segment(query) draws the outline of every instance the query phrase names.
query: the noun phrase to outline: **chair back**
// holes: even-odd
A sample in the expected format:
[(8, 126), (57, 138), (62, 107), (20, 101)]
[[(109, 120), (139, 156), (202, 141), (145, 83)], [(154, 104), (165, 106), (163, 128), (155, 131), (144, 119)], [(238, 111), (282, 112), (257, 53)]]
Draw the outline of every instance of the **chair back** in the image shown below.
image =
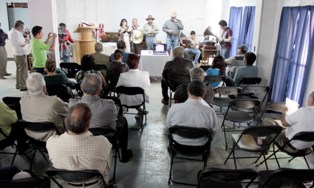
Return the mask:
[(207, 83), (211, 83), (220, 82), (224, 81), (224, 77), (226, 76), (216, 75), (218, 76), (205, 76), (204, 82)]
[(3, 97), (2, 100), (9, 108), (15, 111), (16, 111), (18, 119), (22, 119), (22, 117), (20, 103), (19, 104), (21, 97), (12, 97), (6, 96), (8, 97)]
[(262, 80), (262, 78), (256, 77), (244, 77), (246, 78), (242, 78), (237, 84), (237, 86), (244, 85), (253, 85), (257, 84), (256, 85), (260, 84), (260, 83)]
[(233, 107), (238, 109), (251, 110), (257, 107), (259, 107), (260, 103), (261, 103), (260, 100), (256, 99), (236, 99), (232, 101), (231, 101), (229, 105), (229, 109), (231, 106), (231, 108)]
[(264, 137), (268, 136), (273, 135), (273, 138), (280, 134), (283, 128), (281, 126), (273, 125), (264, 125), (262, 126), (251, 126), (247, 128), (242, 131), (242, 135), (250, 135), (254, 137)]
[(39, 132), (39, 133), (43, 132), (54, 131), (58, 134), (59, 134), (58, 130), (54, 124), (50, 122), (30, 122), (23, 120), (18, 120), (18, 124), (24, 127), (24, 129), (34, 132)]
[(192, 127), (180, 126), (176, 125), (172, 127), (171, 126), (169, 130), (170, 134), (175, 134), (182, 137), (191, 139), (195, 139), (205, 137), (209, 137), (211, 133), (211, 131), (205, 128), (198, 128)]
[(64, 63), (65, 62), (61, 63), (60, 62), (60, 67), (62, 71), (66, 74), (68, 78), (75, 78), (76, 73), (81, 69), (81, 66), (78, 64), (74, 62), (70, 62)]
[(302, 182), (312, 182), (314, 178), (314, 170), (312, 169), (292, 169), (283, 168), (273, 171), (261, 171), (259, 172), (260, 186), (261, 188), (286, 187), (305, 187)]
[(74, 98), (72, 93), (71, 89), (66, 86), (62, 84), (57, 84), (55, 85), (46, 85), (48, 95), (51, 96), (55, 95), (61, 99), (66, 102), (70, 102), (69, 101), (70, 98)]
[(108, 69), (107, 68), (107, 66), (103, 64), (96, 64), (93, 66), (93, 70), (97, 70), (100, 71)]
[(263, 102), (266, 98), (267, 96), (269, 91), (269, 87), (267, 86), (251, 85), (247, 85), (245, 86), (244, 86), (242, 91), (241, 94), (244, 95), (248, 95), (252, 97), (258, 98)]
[(222, 188), (242, 188), (242, 184), (240, 183), (246, 180), (250, 180), (247, 183), (246, 187), (250, 187), (249, 186), (258, 175), (257, 172), (256, 172), (251, 169), (240, 169), (236, 170), (230, 169), (224, 169), (208, 168), (210, 169), (203, 170), (199, 172), (198, 179), (198, 183), (197, 188), (217, 187)]
[(116, 90), (118, 94), (119, 97), (120, 94), (131, 95), (142, 95), (143, 99), (142, 103), (135, 106), (128, 106), (124, 104), (121, 105), (124, 106), (125, 106), (129, 108), (136, 108), (143, 105), (144, 103), (145, 105), (145, 92), (143, 88), (139, 87), (130, 87), (120, 86), (116, 88)]
[(300, 132), (298, 133), (291, 138), (291, 140), (297, 140), (307, 142), (314, 142), (314, 132)]
[(118, 106), (119, 109), (118, 114), (121, 115), (123, 114), (123, 111), (120, 99), (118, 97), (112, 96), (108, 96), (102, 95), (101, 98), (106, 99), (108, 99), (114, 101), (115, 105)]
[(50, 179), (54, 181), (59, 187), (62, 187), (58, 181), (55, 179), (61, 179), (66, 182), (77, 183), (82, 183), (85, 181), (91, 180), (94, 179), (101, 179), (105, 186), (105, 182), (101, 173), (97, 170), (80, 170), (74, 171), (70, 170), (58, 169), (50, 169), (52, 170), (47, 170), (46, 173)]
[(217, 87), (219, 88), (215, 88), (215, 92), (221, 95), (238, 95), (239, 88), (237, 87)]
[(97, 136), (102, 135), (100, 136), (105, 136), (109, 141), (111, 144), (115, 146), (116, 144), (116, 131), (112, 129), (104, 128), (90, 128), (89, 130), (93, 135)]

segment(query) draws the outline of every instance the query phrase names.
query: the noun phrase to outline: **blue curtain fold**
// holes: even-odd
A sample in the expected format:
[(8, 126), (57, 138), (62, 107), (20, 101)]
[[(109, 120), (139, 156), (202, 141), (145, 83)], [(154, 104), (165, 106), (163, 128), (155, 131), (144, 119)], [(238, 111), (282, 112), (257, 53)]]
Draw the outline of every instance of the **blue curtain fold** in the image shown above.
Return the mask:
[(237, 50), (240, 31), (242, 23), (242, 7), (231, 7), (229, 13), (229, 18), (228, 25), (232, 30), (232, 46), (230, 54), (230, 58), (231, 57), (235, 55)]
[(252, 51), (252, 45), (254, 29), (255, 10), (255, 7), (251, 6), (246, 6), (244, 9), (243, 19), (239, 37), (239, 41), (238, 46), (244, 44), (248, 47), (248, 51)]
[(307, 6), (303, 7), (284, 7), (282, 11), (278, 36), (276, 49), (273, 66), (271, 81), (270, 85), (271, 89), (270, 100), (274, 102), (283, 102), (286, 97), (296, 101), (300, 104), (303, 104), (304, 94), (308, 82), (309, 72), (311, 67), (314, 47), (314, 6)]

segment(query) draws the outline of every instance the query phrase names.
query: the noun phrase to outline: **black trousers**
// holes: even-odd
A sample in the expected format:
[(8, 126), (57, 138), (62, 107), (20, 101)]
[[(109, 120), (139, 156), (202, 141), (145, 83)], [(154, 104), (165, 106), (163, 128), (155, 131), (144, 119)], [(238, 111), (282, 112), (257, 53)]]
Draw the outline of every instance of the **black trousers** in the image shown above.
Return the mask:
[(116, 131), (117, 129), (117, 135), (119, 143), (119, 148), (121, 149), (122, 155), (122, 157), (123, 159), (125, 155), (127, 158), (128, 152), (127, 153), (128, 147), (128, 124), (126, 119), (123, 115), (119, 115), (118, 118), (117, 122), (117, 126)]
[(162, 95), (164, 99), (165, 100), (169, 100), (168, 91), (168, 86), (169, 88), (168, 83), (165, 79), (162, 79), (161, 82)]

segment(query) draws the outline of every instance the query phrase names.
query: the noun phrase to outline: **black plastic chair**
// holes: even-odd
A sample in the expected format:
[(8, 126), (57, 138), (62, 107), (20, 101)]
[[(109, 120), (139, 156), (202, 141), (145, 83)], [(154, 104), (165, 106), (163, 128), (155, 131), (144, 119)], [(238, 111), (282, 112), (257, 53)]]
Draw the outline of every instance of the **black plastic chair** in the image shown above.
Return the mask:
[(256, 85), (260, 84), (260, 83), (262, 80), (262, 78), (256, 77), (244, 77), (246, 78), (242, 78), (237, 84), (236, 82), (237, 86), (250, 85)]
[(262, 171), (258, 172), (259, 176), (258, 175), (260, 188), (269, 188), (286, 187), (301, 188), (305, 188), (304, 183), (305, 182), (309, 182), (313, 183), (314, 175), (314, 170), (304, 169), (293, 169), (284, 168), (273, 171)]
[[(137, 109), (141, 107), (143, 107), (143, 109), (142, 109), (144, 113), (143, 116), (145, 116), (145, 123), (147, 122), (147, 118), (146, 109), (145, 102), (146, 102), (144, 89), (139, 87), (130, 87), (120, 86), (116, 88), (116, 90), (118, 94), (119, 97), (121, 94), (133, 96), (134, 95), (141, 95), (143, 100), (138, 104), (131, 106), (130, 106), (126, 104), (121, 104), (122, 107), (126, 107), (128, 111), (129, 108)], [(144, 125), (144, 117), (141, 117), (141, 126), (140, 130), (142, 130)], [(124, 114), (136, 114), (137, 116), (137, 113), (124, 112), (126, 113)]]
[[(243, 130), (241, 134), (233, 134), (231, 135), (233, 142), (233, 147), (225, 161), (224, 164), (230, 159), (233, 159), (235, 167), (236, 170), (237, 168), (236, 158), (237, 159), (255, 158), (255, 156), (248, 156), (236, 157), (235, 154), (235, 149), (239, 149), (250, 152), (259, 153), (259, 155), (254, 163), (255, 163), (259, 160), (262, 155), (265, 160), (265, 155), (267, 154), (270, 147), (276, 137), (281, 133), (282, 129), (283, 128), (279, 126), (275, 126), (269, 125), (271, 126), (255, 126), (249, 127)], [(268, 169), (268, 165), (265, 161), (266, 169)]]
[(18, 119), (22, 119), (22, 117), (20, 103), (19, 104), (21, 97), (14, 97), (6, 96), (8, 97), (3, 97), (2, 100), (8, 107), (15, 111), (16, 111)]
[(0, 134), (4, 136), (4, 139), (0, 141), (0, 148), (1, 150), (5, 149), (5, 148), (10, 146), (14, 148), (15, 146), (15, 150), (14, 153), (10, 152), (2, 151), (0, 151), (0, 154), (8, 154), (13, 155), (13, 156), (12, 160), (10, 164), (13, 165), (15, 159), (18, 151), (17, 148), (17, 147), (14, 142), (14, 139), (5, 134), (2, 130), (0, 126)]
[(96, 64), (93, 66), (93, 70), (99, 70), (100, 71), (108, 69), (107, 68), (107, 66), (103, 64)]
[(60, 63), (60, 67), (62, 71), (66, 74), (68, 78), (75, 78), (76, 73), (81, 69), (81, 66), (78, 64), (74, 62), (65, 62), (67, 63), (63, 62), (65, 63)]
[[(63, 188), (62, 183), (61, 183), (56, 179), (60, 179), (66, 182), (70, 185), (77, 187), (83, 187), (95, 184), (95, 183), (99, 183), (104, 186), (99, 186), (102, 187), (106, 187), (106, 184), (101, 173), (97, 170), (80, 170), (74, 171), (70, 170), (58, 169), (50, 169), (52, 170), (47, 170), (46, 173), (50, 179), (56, 183), (58, 187)], [(85, 183), (88, 181), (90, 183)], [(97, 181), (102, 181), (100, 182)]]
[[(310, 147), (300, 150), (291, 149), (290, 147), (290, 143), (293, 141), (313, 142), (314, 142), (314, 132), (300, 132), (295, 135), (289, 140), (282, 145), (276, 140), (274, 142), (273, 150), (274, 152), (260, 163), (258, 164), (260, 165), (264, 162), (265, 162), (273, 156), (275, 157), (278, 166), (280, 169), (280, 165), (278, 159), (282, 159), (283, 158), (278, 158), (276, 155), (277, 152), (281, 151), (291, 156), (292, 158), (287, 162), (290, 162), (297, 157), (303, 157), (305, 161), (308, 168), (310, 169), (310, 167), (307, 160), (305, 156), (311, 154), (313, 150), (312, 147)], [(275, 149), (275, 145), (277, 146), (277, 150)]]
[[(245, 188), (248, 188), (254, 180), (259, 175), (254, 170), (250, 169), (238, 169), (240, 170), (224, 169), (211, 168), (200, 171), (198, 177), (198, 183), (197, 188), (219, 187), (220, 188), (240, 188), (244, 187), (243, 184), (246, 184)], [(248, 181), (249, 182), (244, 182), (244, 181)]]
[[(193, 185), (195, 186), (197, 184), (186, 183), (175, 181), (172, 177), (172, 171), (173, 163), (175, 158), (179, 159), (183, 159), (197, 161), (202, 161), (204, 162), (204, 166), (203, 168), (205, 169), (210, 152), (211, 142), (212, 138), (211, 137), (211, 131), (205, 128), (200, 128), (181, 126), (175, 125), (169, 129), (169, 146), (171, 158), (170, 169), (168, 184), (171, 182), (179, 184), (188, 185)], [(173, 139), (173, 135), (177, 135), (184, 138), (190, 139), (207, 138), (208, 140), (204, 145), (198, 146), (194, 146), (184, 145), (177, 142)], [(202, 159), (187, 158), (190, 156), (190, 157), (195, 156), (202, 156)], [(181, 157), (175, 156), (178, 154), (176, 153), (187, 157)]]
[(90, 128), (89, 131), (94, 135), (101, 135), (106, 137), (115, 149), (114, 160), (114, 167), (113, 176), (111, 180), (110, 181), (114, 183), (115, 183), (115, 179), (116, 169), (117, 158), (120, 158), (119, 148), (118, 145), (118, 141), (116, 133), (116, 131), (112, 129), (98, 128)]
[(222, 126), (224, 134), (225, 144), (226, 151), (228, 147), (226, 133), (227, 132), (225, 123), (228, 121), (233, 123), (233, 129), (229, 129), (228, 131), (236, 130), (235, 129), (235, 124), (238, 123), (240, 127), (241, 122), (242, 123), (246, 123), (249, 125), (256, 115), (258, 109), (260, 105), (260, 101), (257, 99), (237, 99), (230, 102), (227, 110), (224, 116), (224, 118), (221, 126)]
[[(52, 134), (56, 134), (59, 135), (59, 133), (56, 127), (53, 123), (49, 122), (28, 122), (23, 120), (19, 120), (17, 123), (21, 126), (23, 126), (25, 130), (30, 131), (35, 133), (39, 133), (52, 132)], [(31, 171), (32, 167), (36, 153), (39, 151), (46, 161), (49, 163), (49, 161), (45, 155), (44, 152), (47, 152), (46, 147), (46, 142), (37, 140), (29, 136), (28, 137), (28, 142), (30, 145), (33, 151), (33, 154), (31, 159), (30, 168)]]
[(55, 95), (61, 99), (65, 102), (69, 102), (69, 101), (70, 98), (74, 98), (73, 94), (70, 88), (66, 86), (61, 84), (56, 84), (58, 85), (46, 85), (47, 90), (47, 94), (50, 96), (54, 96)]

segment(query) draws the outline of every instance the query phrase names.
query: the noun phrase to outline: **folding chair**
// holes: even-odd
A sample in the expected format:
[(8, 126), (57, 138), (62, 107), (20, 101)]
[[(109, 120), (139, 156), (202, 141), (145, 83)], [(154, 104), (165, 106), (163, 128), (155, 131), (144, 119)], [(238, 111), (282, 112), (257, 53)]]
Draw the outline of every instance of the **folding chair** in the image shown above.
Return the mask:
[(243, 87), (242, 91), (239, 95), (238, 97), (241, 98), (246, 98), (259, 99), (261, 101), (261, 105), (264, 102), (267, 96), (269, 91), (269, 87), (268, 86), (252, 85), (247, 85)]
[(281, 102), (269, 102), (264, 109), (260, 117), (258, 117), (258, 122), (263, 125), (266, 124), (271, 124), (275, 125), (277, 124), (281, 126), (282, 126), (281, 119), (282, 112), (284, 112), (286, 107), (285, 103)]
[[(274, 140), (281, 132), (282, 131), (282, 127), (278, 126), (274, 126), (270, 125), (271, 126), (255, 126), (249, 127), (243, 130), (241, 134), (233, 134), (231, 135), (233, 142), (233, 147), (225, 161), (224, 164), (230, 159), (234, 160), (235, 169), (237, 169), (236, 159), (256, 158), (253, 156), (248, 156), (236, 157), (235, 154), (235, 149), (239, 149), (250, 152), (260, 153), (255, 162), (253, 163), (255, 163), (259, 160), (262, 155), (265, 160), (265, 155), (267, 154), (270, 147)], [(265, 161), (266, 169), (268, 169), (268, 165)], [(231, 157), (232, 154), (232, 159)]]
[(259, 85), (262, 80), (262, 78), (256, 77), (244, 77), (246, 78), (242, 78), (237, 84), (236, 82), (237, 86), (248, 85)]
[(102, 174), (97, 170), (80, 170), (74, 171), (70, 170), (58, 169), (50, 169), (52, 170), (47, 170), (46, 173), (51, 180), (55, 182), (58, 187), (61, 188), (63, 187), (63, 184), (56, 179), (60, 179), (64, 181), (64, 183), (74, 187), (83, 187), (92, 185), (96, 184), (100, 185), (96, 187), (106, 187), (106, 183), (103, 178)]
[[(122, 107), (126, 107), (128, 112), (129, 107), (130, 108), (137, 109), (141, 107), (143, 107), (143, 112), (145, 112), (141, 115), (144, 116), (145, 116), (145, 124), (147, 122), (147, 118), (146, 109), (145, 102), (146, 102), (144, 89), (139, 87), (130, 87), (120, 86), (116, 88), (116, 90), (119, 96), (122, 94), (131, 96), (140, 95), (142, 99), (142, 101), (138, 104), (130, 106), (127, 104), (121, 104)], [(144, 119), (142, 116), (141, 118), (141, 126), (140, 130), (144, 129), (143, 128), (144, 123)], [(136, 114), (138, 113), (133, 113), (127, 112), (124, 114)]]
[[(310, 167), (305, 156), (311, 154), (313, 150), (311, 146), (307, 148), (300, 150), (292, 149), (290, 143), (293, 141), (314, 142), (314, 132), (300, 132), (295, 135), (289, 140), (282, 145), (279, 143), (277, 139), (273, 141), (275, 142), (274, 143), (273, 150), (274, 152), (260, 163), (257, 165), (261, 165), (264, 161), (265, 162), (273, 156), (275, 157), (278, 166), (280, 169), (280, 165), (278, 159), (279, 159), (276, 155), (277, 152), (281, 151), (287, 154), (292, 157), (288, 162), (290, 162), (297, 157), (303, 157), (305, 161), (308, 168), (310, 169)], [(277, 146), (277, 150), (275, 150), (275, 145)]]
[(213, 103), (213, 105), (220, 107), (220, 113), (222, 113), (222, 108), (224, 107), (228, 107), (229, 103), (234, 99), (229, 98), (229, 96), (237, 96), (239, 92), (239, 88), (237, 87), (219, 87), (215, 89), (214, 88), (214, 92), (220, 96), (214, 98)]
[[(205, 169), (210, 152), (211, 142), (212, 139), (210, 130), (209, 130), (205, 128), (196, 128), (192, 127), (180, 126), (177, 125), (172, 127), (169, 130), (169, 146), (171, 157), (170, 170), (168, 184), (170, 184), (170, 181), (174, 183), (186, 185), (196, 185), (194, 184), (180, 182), (173, 180), (172, 175), (172, 171), (173, 163), (175, 158), (180, 159), (192, 160), (197, 161), (203, 161), (204, 163), (204, 169)], [(209, 140), (203, 145), (201, 146), (194, 146), (184, 145), (177, 142), (173, 139), (174, 134), (175, 135), (189, 139), (194, 139), (205, 138)], [(190, 156), (201, 156), (199, 155), (203, 156), (201, 160), (192, 158), (187, 158)], [(178, 154), (177, 153), (188, 157), (181, 157), (175, 156)]]
[(62, 71), (66, 74), (68, 78), (75, 78), (76, 73), (81, 69), (81, 66), (78, 64), (74, 62), (62, 62), (64, 63), (60, 63), (60, 67)]
[[(174, 99), (173, 96), (173, 94), (181, 84), (185, 84), (182, 82), (183, 83), (179, 82), (178, 82), (174, 79), (171, 80), (171, 79), (168, 80), (169, 92), (169, 107), (171, 107), (172, 100)], [(189, 83), (184, 83), (187, 84)]]
[(115, 183), (115, 179), (116, 169), (117, 158), (120, 158), (119, 148), (118, 145), (118, 141), (116, 133), (116, 131), (112, 129), (100, 128), (90, 128), (89, 131), (94, 135), (101, 135), (106, 137), (115, 149), (114, 159), (115, 157), (114, 163), (114, 167), (113, 176), (111, 180), (109, 181)]
[(46, 85), (48, 95), (51, 96), (55, 95), (61, 99), (65, 102), (69, 102), (70, 97), (71, 98), (74, 98), (73, 94), (71, 89), (66, 86), (62, 84), (57, 84), (55, 85)]
[[(56, 127), (53, 123), (49, 122), (29, 122), (22, 120), (18, 120), (17, 124), (18, 123), (21, 126), (23, 126), (25, 130), (40, 134), (41, 133), (51, 132), (51, 135), (56, 134), (60, 135)], [(37, 140), (29, 136), (28, 137), (28, 142), (30, 145), (33, 151), (33, 154), (31, 159), (30, 168), (31, 171), (35, 156), (37, 151), (39, 151), (46, 161), (49, 163), (49, 161), (45, 155), (44, 152), (47, 152), (46, 147), (46, 142)]]
[(0, 134), (4, 136), (4, 140), (1, 140), (0, 143), (0, 149), (2, 150), (9, 146), (15, 147), (15, 151), (14, 153), (10, 152), (0, 151), (0, 154), (9, 154), (13, 155), (12, 161), (11, 161), (10, 165), (13, 165), (15, 159), (18, 151), (17, 148), (17, 147), (14, 142), (13, 138), (12, 138), (7, 135), (2, 131), (1, 126), (0, 129)]
[(21, 97), (14, 97), (6, 96), (8, 97), (3, 97), (2, 100), (8, 107), (15, 111), (16, 111), (18, 119), (22, 119), (21, 109), (20, 106), (20, 102), (19, 104)]
[[(198, 183), (197, 188), (219, 187), (220, 188), (240, 188), (244, 187), (243, 184), (246, 184), (245, 188), (248, 188), (254, 180), (259, 175), (254, 170), (250, 169), (241, 169), (237, 170), (229, 169), (224, 169), (211, 168), (200, 171), (198, 177)], [(249, 182), (244, 182), (244, 181), (248, 181)]]
[(294, 169), (282, 168), (274, 171), (262, 171), (258, 172), (259, 183), (259, 187), (262, 188), (269, 188), (284, 187), (305, 188), (304, 183), (305, 182), (311, 182), (313, 188), (314, 170), (310, 169)]
[(246, 123), (249, 125), (254, 118), (257, 111), (256, 110), (260, 105), (260, 101), (257, 99), (235, 99), (229, 103), (226, 113), (224, 114), (224, 118), (221, 126), (222, 126), (224, 133), (225, 144), (225, 148), (227, 151), (228, 143), (227, 145), (226, 130), (226, 124), (225, 126), (226, 121), (232, 122), (233, 124), (233, 130), (235, 130), (235, 124), (238, 123), (240, 127), (241, 122), (242, 123)]
[[(207, 83), (224, 82), (224, 77), (226, 76), (218, 75), (216, 76), (205, 76), (204, 82)], [(224, 83), (223, 84), (224, 86)]]

